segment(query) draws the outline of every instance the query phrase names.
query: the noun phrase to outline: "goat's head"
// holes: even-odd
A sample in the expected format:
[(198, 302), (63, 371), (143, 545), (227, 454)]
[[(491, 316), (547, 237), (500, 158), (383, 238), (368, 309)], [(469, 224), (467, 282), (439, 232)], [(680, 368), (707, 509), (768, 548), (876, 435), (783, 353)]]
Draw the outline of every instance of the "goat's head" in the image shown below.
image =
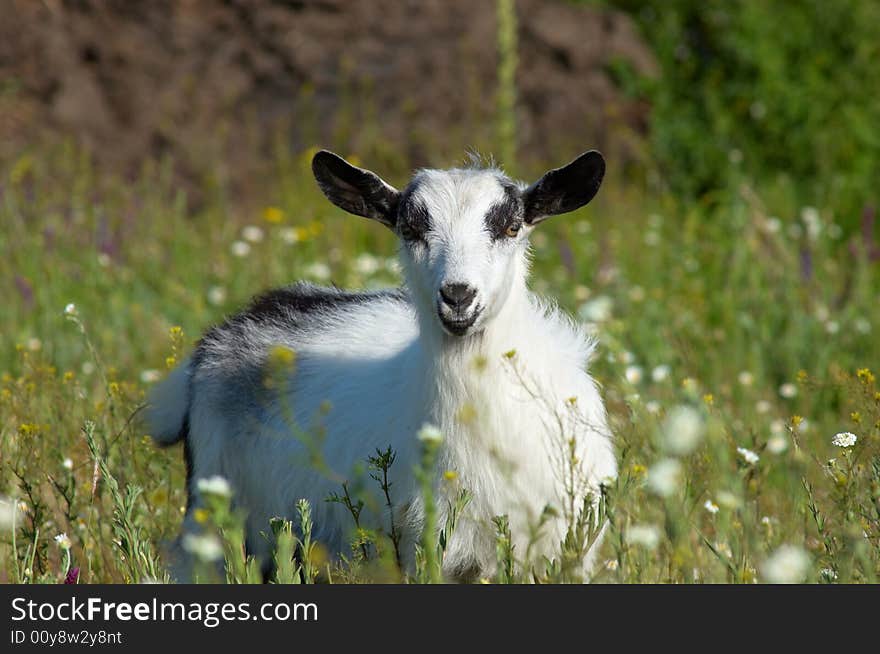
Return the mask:
[(321, 190), (334, 204), (351, 213), (377, 220), (392, 229), (400, 237), (408, 286), (421, 311), (429, 311), (445, 332), (453, 336), (462, 336), (480, 331), (504, 306), (517, 275), (524, 275), (528, 236), (536, 225), (549, 216), (570, 212), (588, 203), (595, 195), (602, 181), (605, 166), (603, 157), (596, 151), (585, 152), (566, 166), (549, 171), (531, 186), (516, 183), (495, 168), (475, 168), (419, 171), (401, 193), (370, 171), (355, 167), (331, 152), (321, 151), (314, 156), (312, 168)]

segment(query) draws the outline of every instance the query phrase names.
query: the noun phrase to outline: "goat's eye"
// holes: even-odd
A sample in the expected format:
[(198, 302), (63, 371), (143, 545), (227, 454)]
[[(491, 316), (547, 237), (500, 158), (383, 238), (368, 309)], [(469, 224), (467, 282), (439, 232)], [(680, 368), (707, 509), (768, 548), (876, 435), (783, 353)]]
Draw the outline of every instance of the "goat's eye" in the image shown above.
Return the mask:
[(521, 224), (514, 224), (507, 227), (505, 231), (505, 235), (512, 238), (517, 236), (521, 228)]

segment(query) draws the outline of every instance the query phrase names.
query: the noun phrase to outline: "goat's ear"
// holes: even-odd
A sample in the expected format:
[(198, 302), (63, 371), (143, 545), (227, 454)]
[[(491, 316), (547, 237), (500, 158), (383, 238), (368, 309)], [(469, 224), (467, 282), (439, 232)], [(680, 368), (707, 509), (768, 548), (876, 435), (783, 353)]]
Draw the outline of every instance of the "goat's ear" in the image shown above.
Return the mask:
[(592, 150), (582, 154), (565, 166), (551, 170), (523, 192), (525, 212), (524, 217), (526, 224), (535, 225), (550, 216), (570, 212), (590, 202), (597, 192), (604, 176), (605, 164), (603, 156), (597, 151)]
[(322, 192), (335, 205), (350, 213), (376, 220), (392, 228), (395, 227), (397, 206), (400, 195), (398, 191), (372, 172), (352, 165), (334, 153), (323, 150), (315, 154), (312, 161), (313, 173)]

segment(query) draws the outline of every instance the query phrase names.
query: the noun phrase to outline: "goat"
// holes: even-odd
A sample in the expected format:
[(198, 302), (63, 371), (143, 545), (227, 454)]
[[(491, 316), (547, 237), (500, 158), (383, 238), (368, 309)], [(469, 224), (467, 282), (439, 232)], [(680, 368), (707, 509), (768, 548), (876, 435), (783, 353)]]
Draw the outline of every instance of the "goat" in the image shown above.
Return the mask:
[[(196, 532), (197, 480), (220, 474), (232, 485), (237, 505), (247, 512), (247, 547), (264, 565), (271, 559), (272, 543), (263, 535), (272, 516), (292, 516), (297, 499), (307, 498), (313, 507), (314, 536), (335, 554), (347, 552), (352, 521), (344, 507), (324, 500), (370, 455), (391, 446), (397, 457), (389, 472), (393, 509), (378, 508), (360, 519), (380, 528), (394, 518), (401, 532), (403, 568), (414, 569), (414, 546), (425, 523), (425, 506), (413, 471), (421, 453), (417, 432), (427, 423), (442, 433), (434, 471), (437, 524), (444, 525), (454, 487), (469, 489), (472, 498), (447, 545), (441, 568), (446, 579), (464, 580), (495, 573), (496, 553), (492, 517), (507, 514), (516, 555), (533, 559), (557, 550), (575, 510), (597, 496), (601, 482), (616, 476), (616, 462), (602, 398), (586, 367), (595, 344), (571, 319), (527, 290), (529, 235), (546, 218), (585, 206), (597, 192), (606, 169), (602, 155), (588, 150), (565, 166), (549, 171), (530, 187), (512, 180), (493, 166), (419, 170), (401, 193), (372, 172), (356, 167), (327, 150), (313, 157), (312, 169), (323, 195), (344, 211), (380, 222), (397, 234), (405, 285), (393, 290), (354, 292), (299, 283), (260, 295), (247, 309), (206, 332), (191, 355), (152, 394), (147, 412), (152, 436), (161, 446), (184, 440), (188, 471), (188, 507), (182, 533)], [(282, 385), (266, 385), (266, 370), (278, 345), (293, 351), (296, 358)], [(309, 465), (310, 445), (291, 433), (291, 416), (298, 430), (320, 430), (322, 457), (333, 474)], [(583, 558), (586, 571), (595, 555), (595, 547)], [(536, 545), (534, 526), (544, 524)]]

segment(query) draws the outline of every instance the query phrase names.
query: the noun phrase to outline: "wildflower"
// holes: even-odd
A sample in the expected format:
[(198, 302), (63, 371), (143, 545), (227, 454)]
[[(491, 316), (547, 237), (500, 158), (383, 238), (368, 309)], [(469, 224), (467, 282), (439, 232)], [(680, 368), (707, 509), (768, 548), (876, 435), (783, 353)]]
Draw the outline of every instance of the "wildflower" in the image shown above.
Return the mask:
[(619, 566), (618, 559), (609, 559), (604, 562), (604, 566), (607, 570), (612, 571), (616, 571)]
[(832, 439), (832, 444), (838, 447), (845, 448), (853, 447), (857, 441), (857, 436), (850, 432), (842, 432), (835, 435)]
[(650, 490), (661, 497), (667, 497), (673, 494), (679, 486), (682, 469), (680, 462), (675, 459), (668, 458), (660, 461), (649, 469), (647, 477), (647, 485)]
[(68, 303), (64, 309), (64, 315), (73, 317), (77, 315), (77, 306), (73, 303)]
[(242, 239), (251, 243), (258, 243), (263, 241), (264, 237), (264, 232), (262, 228), (253, 225), (249, 225), (242, 228)]
[(765, 400), (759, 400), (755, 406), (756, 412), (760, 414), (765, 414), (769, 412), (772, 407), (771, 403)]
[(634, 385), (639, 383), (642, 378), (642, 367), (634, 365), (629, 365), (625, 370), (625, 377), (629, 383)]
[(838, 580), (838, 575), (833, 569), (829, 568), (824, 568), (819, 571), (820, 577), (824, 580), (829, 582)]
[(631, 526), (626, 533), (626, 540), (629, 544), (643, 547), (650, 550), (654, 549), (659, 545), (660, 537), (660, 531), (656, 526), (647, 524), (637, 524)]
[(611, 317), (613, 302), (611, 298), (604, 295), (600, 295), (582, 304), (578, 310), (578, 313), (581, 319), (590, 322), (605, 322)]
[(801, 212), (801, 218), (806, 226), (808, 234), (811, 240), (816, 240), (820, 234), (822, 229), (822, 224), (821, 217), (818, 210), (813, 207), (804, 207)]
[(661, 405), (656, 401), (652, 400), (645, 403), (645, 409), (650, 413), (655, 415), (659, 413), (661, 409)]
[(236, 240), (231, 245), (231, 253), (235, 256), (241, 258), (245, 257), (249, 254), (251, 250), (251, 246), (247, 242)]
[(866, 334), (870, 333), (871, 329), (871, 323), (867, 319), (860, 317), (855, 320), (854, 324), (856, 331), (862, 334)]
[(863, 384), (867, 385), (871, 385), (875, 380), (875, 375), (867, 368), (862, 368), (857, 371), (857, 377)]
[(839, 323), (832, 320), (825, 323), (825, 327), (826, 331), (829, 335), (833, 335), (838, 333), (840, 328)]
[(436, 426), (426, 423), (421, 428), (417, 433), (418, 440), (427, 444), (438, 444), (442, 442), (443, 438), (441, 431)]
[(712, 501), (711, 499), (707, 499), (702, 507), (711, 514), (717, 514), (719, 510), (719, 506)]
[(785, 432), (786, 426), (784, 421), (780, 419), (777, 419), (772, 421), (770, 425), (770, 429), (773, 434), (779, 434)]
[(35, 337), (32, 337), (27, 340), (26, 345), (27, 349), (32, 352), (36, 352), (42, 349), (42, 343), (40, 339)]
[(327, 264), (320, 262), (315, 262), (306, 268), (305, 271), (306, 275), (321, 280), (328, 280), (331, 276), (331, 272), (330, 268)]
[(359, 274), (367, 276), (375, 274), (380, 268), (380, 263), (377, 257), (366, 253), (360, 255), (355, 259), (354, 268)]
[(688, 406), (678, 406), (671, 410), (663, 425), (661, 433), (664, 448), (671, 453), (679, 456), (691, 453), (701, 441), (704, 435), (704, 422), (700, 412)]
[(64, 550), (68, 550), (71, 548), (72, 544), (70, 539), (66, 533), (58, 533), (54, 538), (54, 540), (60, 549)]
[(284, 218), (284, 213), (282, 209), (270, 205), (263, 210), (263, 218), (267, 223), (277, 224), (282, 222)]
[(802, 582), (807, 576), (811, 561), (807, 552), (799, 546), (783, 545), (774, 551), (764, 562), (761, 567), (761, 573), (768, 582), (776, 584)]
[(781, 228), (781, 220), (776, 217), (768, 217), (764, 224), (764, 228), (767, 232), (771, 234), (775, 234), (779, 232)]
[(0, 532), (7, 531), (11, 531), (16, 528), (20, 513), (23, 512), (22, 503), (17, 503), (14, 499), (0, 495)]
[(743, 459), (747, 464), (752, 465), (756, 464), (759, 460), (759, 455), (753, 451), (743, 447), (737, 447), (737, 452)]
[(784, 452), (788, 449), (788, 441), (783, 433), (775, 433), (768, 439), (766, 449), (773, 454), (780, 454)]
[(232, 496), (232, 491), (231, 487), (226, 479), (219, 475), (215, 475), (208, 478), (199, 479), (197, 482), (197, 488), (200, 493), (228, 498)]
[(655, 367), (652, 371), (651, 375), (652, 379), (655, 383), (659, 383), (665, 380), (669, 377), (670, 371), (670, 366), (663, 364)]
[(186, 534), (183, 539), (182, 546), (188, 551), (200, 559), (207, 561), (216, 561), (223, 557), (223, 549), (221, 543), (215, 536), (207, 535)]
[(741, 385), (747, 387), (752, 385), (754, 379), (752, 373), (745, 371), (741, 371), (738, 376), (738, 380)]
[(222, 305), (226, 301), (227, 295), (226, 290), (221, 286), (211, 286), (207, 292), (207, 299), (209, 303), (214, 306)]
[(65, 577), (64, 584), (70, 585), (73, 584), (77, 584), (79, 576), (80, 571), (80, 567), (71, 567), (67, 572)]
[(302, 239), (299, 230), (294, 227), (287, 227), (282, 229), (278, 233), (280, 238), (285, 245), (294, 245)]
[(790, 383), (785, 383), (780, 386), (779, 391), (780, 396), (784, 398), (789, 399), (794, 398), (797, 394), (797, 388), (794, 384)]
[(70, 457), (66, 457), (63, 459), (62, 466), (67, 470), (72, 470), (73, 468), (73, 461)]
[(456, 472), (452, 470), (446, 470), (443, 474), (444, 479), (448, 481), (453, 481), (458, 478), (456, 477), (458, 476)]
[(141, 372), (140, 379), (143, 383), (148, 384), (157, 382), (161, 377), (161, 372), (157, 370), (153, 369), (148, 369)]

